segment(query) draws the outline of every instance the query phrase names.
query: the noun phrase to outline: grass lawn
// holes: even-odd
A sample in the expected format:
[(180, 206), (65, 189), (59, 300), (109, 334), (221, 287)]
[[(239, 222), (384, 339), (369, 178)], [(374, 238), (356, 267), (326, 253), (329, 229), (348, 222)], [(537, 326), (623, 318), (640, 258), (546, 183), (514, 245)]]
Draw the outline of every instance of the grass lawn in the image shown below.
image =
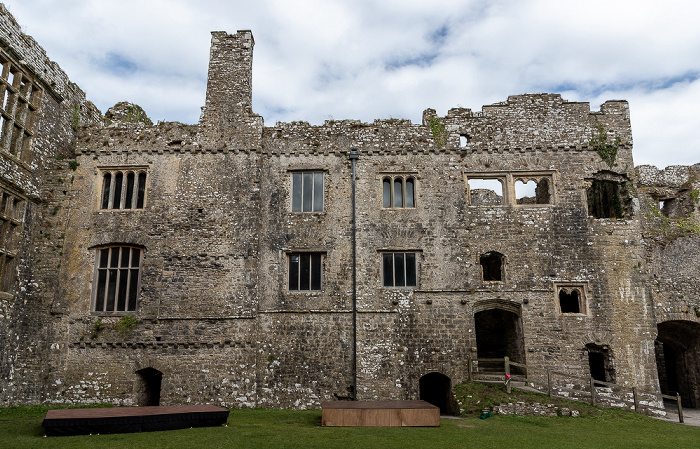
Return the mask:
[(447, 448), (586, 448), (689, 448), (700, 445), (700, 428), (665, 422), (632, 413), (613, 417), (606, 415), (585, 418), (496, 416), (483, 420), (473, 417), (462, 419), (442, 419), (440, 428), (336, 428), (320, 427), (321, 410), (305, 411), (275, 410), (232, 410), (226, 427), (216, 427), (145, 433), (43, 438), (42, 421), (46, 407), (0, 409), (0, 448), (93, 448), (97, 447), (142, 448), (320, 448), (339, 447), (343, 449), (362, 448), (399, 448), (403, 449), (432, 447)]

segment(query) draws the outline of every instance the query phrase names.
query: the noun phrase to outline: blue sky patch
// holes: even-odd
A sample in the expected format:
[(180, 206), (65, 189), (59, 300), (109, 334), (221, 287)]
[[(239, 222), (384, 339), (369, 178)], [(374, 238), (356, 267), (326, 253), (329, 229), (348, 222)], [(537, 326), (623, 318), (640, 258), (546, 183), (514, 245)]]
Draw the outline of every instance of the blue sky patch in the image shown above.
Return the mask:
[(113, 53), (109, 52), (102, 59), (96, 59), (96, 64), (106, 71), (119, 76), (125, 76), (134, 74), (138, 69), (137, 64), (133, 61), (124, 56), (117, 53)]

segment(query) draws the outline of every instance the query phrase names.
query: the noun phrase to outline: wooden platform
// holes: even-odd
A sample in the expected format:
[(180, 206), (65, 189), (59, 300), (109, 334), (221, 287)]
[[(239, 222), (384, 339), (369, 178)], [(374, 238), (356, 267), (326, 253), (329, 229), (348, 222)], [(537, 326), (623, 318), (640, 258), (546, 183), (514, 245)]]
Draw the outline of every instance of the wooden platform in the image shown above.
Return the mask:
[(226, 424), (229, 412), (226, 408), (210, 405), (190, 405), (188, 406), (160, 406), (66, 409), (49, 410), (46, 414), (42, 425), (47, 436), (122, 433), (180, 429), (193, 427), (216, 426)]
[(424, 401), (414, 400), (412, 401), (341, 401), (325, 402), (321, 403), (322, 411), (322, 426), (386, 427), (419, 426), (440, 426), (440, 408)]

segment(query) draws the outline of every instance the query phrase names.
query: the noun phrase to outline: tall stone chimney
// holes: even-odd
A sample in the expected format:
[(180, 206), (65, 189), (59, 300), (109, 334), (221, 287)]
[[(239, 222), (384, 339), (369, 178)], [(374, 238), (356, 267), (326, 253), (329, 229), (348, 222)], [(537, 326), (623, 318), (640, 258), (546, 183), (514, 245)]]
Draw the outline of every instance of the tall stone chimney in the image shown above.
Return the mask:
[(199, 142), (203, 149), (214, 150), (250, 150), (259, 148), (261, 142), (263, 122), (262, 117), (253, 113), (252, 108), (252, 67), (254, 40), (250, 30), (240, 30), (234, 35), (219, 31), (212, 32), (206, 99), (199, 122)]

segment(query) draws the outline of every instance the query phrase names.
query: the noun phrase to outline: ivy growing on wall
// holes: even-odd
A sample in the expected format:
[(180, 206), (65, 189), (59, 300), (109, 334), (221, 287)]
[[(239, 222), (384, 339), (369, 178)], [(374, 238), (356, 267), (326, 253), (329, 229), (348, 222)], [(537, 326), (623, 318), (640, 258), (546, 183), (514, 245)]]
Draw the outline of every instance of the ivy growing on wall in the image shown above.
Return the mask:
[(442, 147), (446, 145), (447, 141), (447, 134), (445, 125), (442, 123), (438, 117), (434, 117), (429, 121), (428, 125), (435, 140), (438, 145)]
[(588, 144), (598, 153), (601, 158), (608, 166), (612, 168), (615, 162), (618, 150), (622, 143), (620, 137), (616, 135), (613, 142), (608, 142), (608, 134), (604, 127), (598, 120), (596, 116), (596, 124), (594, 125), (595, 131), (592, 132), (592, 136)]

